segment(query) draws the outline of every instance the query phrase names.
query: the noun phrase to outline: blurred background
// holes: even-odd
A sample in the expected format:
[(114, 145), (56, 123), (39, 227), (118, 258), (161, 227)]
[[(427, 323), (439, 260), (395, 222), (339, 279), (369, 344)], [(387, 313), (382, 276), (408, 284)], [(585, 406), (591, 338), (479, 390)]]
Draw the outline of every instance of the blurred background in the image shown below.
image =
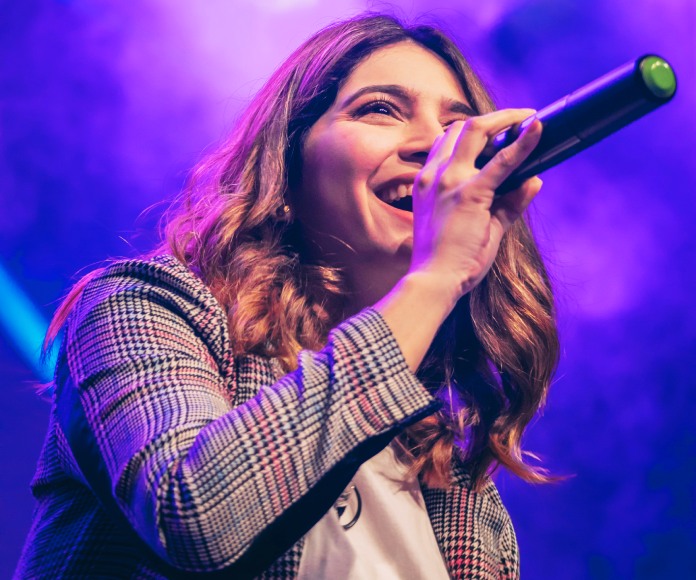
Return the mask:
[(439, 23), (452, 33), (490, 88), (499, 106), (541, 107), (623, 63), (649, 52), (665, 56), (676, 69), (680, 86), (673, 102), (544, 175), (545, 186), (532, 214), (558, 290), (563, 357), (547, 408), (528, 434), (527, 443), (555, 473), (574, 475), (556, 486), (532, 487), (500, 474), (499, 487), (516, 527), (522, 552), (522, 578), (696, 578), (696, 378), (696, 309), (693, 305), (696, 272), (696, 5), (692, 0), (599, 1), (541, 0), (419, 0), (385, 3), (350, 0), (145, 0), (135, 3), (106, 0), (25, 0), (0, 4), (0, 374), (7, 397), (0, 407), (0, 448), (3, 457), (0, 534), (0, 577), (11, 576), (30, 523), (33, 501), (28, 487), (45, 432), (50, 405), (35, 393), (35, 385), (51, 374), (37, 362), (38, 346), (53, 311), (73, 281), (109, 256), (132, 256), (153, 246), (157, 219), (204, 151), (224, 136), (242, 107), (275, 67), (307, 36), (330, 21), (370, 9), (383, 10), (411, 20)]

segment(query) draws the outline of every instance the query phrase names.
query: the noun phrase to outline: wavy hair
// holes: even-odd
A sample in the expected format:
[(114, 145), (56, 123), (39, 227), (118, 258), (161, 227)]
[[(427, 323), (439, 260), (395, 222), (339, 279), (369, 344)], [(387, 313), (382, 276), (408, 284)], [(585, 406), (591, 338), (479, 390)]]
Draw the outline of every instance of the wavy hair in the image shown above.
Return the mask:
[[(278, 359), (287, 371), (295, 368), (298, 350), (321, 348), (340, 311), (342, 287), (341, 272), (308, 258), (298, 229), (284, 212), (287, 192), (301, 181), (303, 143), (310, 129), (334, 101), (342, 82), (362, 60), (379, 48), (405, 41), (415, 42), (441, 57), (453, 69), (472, 108), (480, 114), (495, 110), (492, 100), (455, 44), (442, 32), (430, 26), (407, 27), (392, 16), (368, 14), (330, 25), (307, 40), (274, 73), (241, 116), (229, 139), (195, 168), (181, 202), (167, 213), (161, 250), (170, 252), (202, 278), (226, 311), (233, 345), (237, 353), (254, 353)], [(483, 282), (461, 301), (439, 333), (419, 373), (425, 385), (447, 401), (442, 410), (408, 429), (399, 439), (415, 470), (429, 486), (447, 487), (454, 453), (459, 454), (470, 472), (475, 487), (480, 487), (490, 471), (502, 464), (526, 481), (545, 482), (551, 479), (542, 468), (527, 465), (520, 447), (523, 431), (543, 403), (556, 365), (558, 352), (553, 300), (548, 276), (527, 224), (520, 220), (506, 233), (493, 267)], [(67, 297), (50, 326), (54, 336), (84, 284), (82, 280)]]

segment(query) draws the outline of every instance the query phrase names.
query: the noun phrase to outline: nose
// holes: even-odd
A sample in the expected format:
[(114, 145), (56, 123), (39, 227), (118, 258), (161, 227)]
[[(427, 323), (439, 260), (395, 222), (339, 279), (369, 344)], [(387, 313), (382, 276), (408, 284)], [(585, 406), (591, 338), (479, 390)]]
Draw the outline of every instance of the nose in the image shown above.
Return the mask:
[(436, 138), (440, 136), (444, 133), (444, 129), (438, 120), (429, 120), (412, 121), (405, 131), (404, 137), (399, 149), (399, 155), (404, 161), (413, 162), (420, 164), (424, 164)]

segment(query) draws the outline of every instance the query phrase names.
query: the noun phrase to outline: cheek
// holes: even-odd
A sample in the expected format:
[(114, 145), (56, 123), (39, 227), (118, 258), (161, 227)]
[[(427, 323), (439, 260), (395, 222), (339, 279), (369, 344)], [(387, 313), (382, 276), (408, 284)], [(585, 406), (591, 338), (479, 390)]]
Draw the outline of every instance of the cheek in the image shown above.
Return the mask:
[(336, 227), (336, 216), (345, 215), (345, 185), (349, 180), (350, 168), (346, 163), (346, 149), (345, 145), (327, 135), (310, 133), (303, 147), (302, 156), (301, 184), (292, 194), (292, 204), (296, 216), (313, 238), (328, 227), (332, 229)]
[(328, 127), (315, 126), (308, 136), (303, 149), (302, 184), (294, 196), (297, 217), (314, 237), (324, 235), (341, 240), (358, 249), (363, 240), (375, 238), (375, 204), (379, 204), (371, 191), (374, 175), (381, 170), (393, 151), (393, 137), (382, 128), (375, 128), (348, 122), (334, 124)]
[(360, 169), (364, 162), (364, 154), (356, 142), (352, 139), (350, 134), (346, 135), (339, 133), (330, 135), (322, 135), (307, 145), (305, 169), (307, 178), (313, 180), (321, 182), (323, 186), (332, 186), (337, 182), (342, 181), (360, 173)]
[[(328, 139), (317, 139), (307, 142), (303, 155), (302, 178), (301, 186), (294, 196), (298, 218), (313, 229), (323, 229), (325, 219), (331, 220), (330, 216), (344, 215), (356, 204), (351, 193), (355, 181), (354, 170), (350, 161), (350, 148), (343, 143)], [(331, 228), (339, 225), (331, 223)]]
[(344, 126), (336, 125), (327, 130), (310, 135), (305, 145), (305, 162), (304, 167), (306, 177), (329, 191), (344, 188), (359, 188), (369, 180), (389, 156), (391, 150), (390, 141), (383, 131), (347, 122)]

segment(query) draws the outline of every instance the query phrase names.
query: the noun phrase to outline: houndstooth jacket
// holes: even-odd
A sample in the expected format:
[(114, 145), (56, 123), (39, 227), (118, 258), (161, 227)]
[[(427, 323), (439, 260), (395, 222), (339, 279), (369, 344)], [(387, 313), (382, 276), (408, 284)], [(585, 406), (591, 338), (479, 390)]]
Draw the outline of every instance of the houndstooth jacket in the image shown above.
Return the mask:
[[(300, 561), (303, 535), (326, 513), (362, 463), (386, 446), (403, 428), (438, 409), (438, 403), (409, 370), (387, 325), (376, 311), (367, 309), (333, 329), (323, 351), (300, 353), (298, 370), (281, 377), (274, 362), (258, 355), (235, 355), (228, 337), (226, 315), (204, 284), (174, 258), (166, 256), (147, 260), (120, 261), (108, 267), (87, 285), (69, 319), (56, 372), (55, 391), (48, 432), (31, 489), (38, 500), (33, 523), (15, 575), (19, 578), (216, 578), (295, 578)], [(452, 578), (516, 578), (519, 574), (517, 545), (511, 522), (492, 481), (479, 492), (472, 492), (466, 472), (457, 464), (449, 490), (422, 489), (433, 528)]]

